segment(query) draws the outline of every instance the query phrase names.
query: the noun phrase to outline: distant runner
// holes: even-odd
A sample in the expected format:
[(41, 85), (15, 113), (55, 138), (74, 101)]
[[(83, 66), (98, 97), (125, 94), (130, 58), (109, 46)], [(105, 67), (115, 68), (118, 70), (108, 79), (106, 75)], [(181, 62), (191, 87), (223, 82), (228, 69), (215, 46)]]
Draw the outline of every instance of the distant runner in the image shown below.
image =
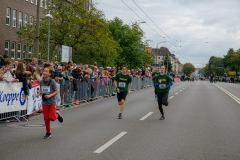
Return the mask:
[(163, 105), (168, 106), (168, 97), (170, 88), (173, 84), (172, 80), (166, 73), (165, 75), (166, 71), (166, 67), (164, 66), (163, 66), (161, 67), (161, 71), (160, 75), (155, 78), (155, 87), (157, 87), (157, 93), (159, 109), (161, 113), (162, 116), (161, 116), (160, 120), (164, 120), (165, 119), (164, 112), (162, 106)]
[[(122, 119), (122, 113), (124, 108), (124, 104), (126, 99), (127, 94), (130, 95), (130, 93), (132, 86), (132, 80), (131, 76), (127, 74), (127, 67), (125, 64), (122, 68), (122, 72), (121, 72), (116, 75), (115, 81), (114, 79), (114, 84), (117, 90), (117, 93), (118, 103), (121, 107), (120, 108), (120, 112), (118, 116), (119, 119)], [(129, 85), (130, 82), (130, 87), (128, 87)]]

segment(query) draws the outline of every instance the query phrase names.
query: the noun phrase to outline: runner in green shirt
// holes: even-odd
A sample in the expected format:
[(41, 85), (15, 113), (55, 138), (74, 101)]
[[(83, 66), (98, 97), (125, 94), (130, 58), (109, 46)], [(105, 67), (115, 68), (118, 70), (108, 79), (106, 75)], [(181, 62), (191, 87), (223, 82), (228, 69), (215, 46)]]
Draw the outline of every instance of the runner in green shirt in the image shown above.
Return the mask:
[(162, 116), (161, 116), (160, 120), (161, 120), (165, 119), (164, 112), (162, 106), (163, 105), (168, 106), (168, 97), (170, 88), (173, 84), (172, 80), (166, 73), (165, 75), (166, 67), (164, 66), (161, 67), (161, 72), (159, 76), (156, 77), (155, 82), (155, 87), (157, 87), (157, 94), (159, 110), (160, 110)]
[[(115, 81), (114, 79), (114, 84), (117, 90), (117, 93), (118, 103), (121, 107), (120, 108), (120, 112), (118, 116), (119, 119), (122, 119), (122, 114), (124, 107), (124, 103), (126, 99), (127, 94), (129, 95), (131, 90), (132, 84), (132, 80), (131, 76), (127, 74), (127, 67), (125, 64), (122, 68), (122, 72), (118, 73), (116, 76)], [(130, 87), (129, 85), (130, 82)]]
[[(159, 67), (156, 67), (156, 71), (152, 73), (152, 79), (154, 83), (155, 81), (155, 79), (159, 74), (160, 76)], [(155, 87), (155, 98), (157, 101), (157, 87)]]

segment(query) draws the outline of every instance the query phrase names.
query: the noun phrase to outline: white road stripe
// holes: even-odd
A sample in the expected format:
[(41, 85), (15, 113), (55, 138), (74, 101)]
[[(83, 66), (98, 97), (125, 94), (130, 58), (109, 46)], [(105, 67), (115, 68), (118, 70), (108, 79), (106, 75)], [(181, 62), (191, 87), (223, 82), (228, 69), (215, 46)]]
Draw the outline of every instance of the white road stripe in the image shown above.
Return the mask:
[(171, 99), (175, 96), (172, 96), (168, 99)]
[(139, 120), (143, 121), (144, 120), (152, 114), (154, 113), (152, 112), (150, 112)]
[(181, 89), (180, 92), (182, 91)]
[(101, 153), (102, 152), (114, 143), (126, 134), (128, 132), (121, 132), (120, 134), (115, 137), (111, 140), (109, 141), (105, 144), (95, 151), (92, 153)]
[(178, 92), (176, 93), (174, 94), (176, 94), (180, 93)]
[(240, 99), (234, 95), (223, 88), (215, 84), (214, 85), (220, 89), (225, 93), (235, 100), (239, 105), (240, 103)]
[(183, 89), (185, 89), (184, 87)]

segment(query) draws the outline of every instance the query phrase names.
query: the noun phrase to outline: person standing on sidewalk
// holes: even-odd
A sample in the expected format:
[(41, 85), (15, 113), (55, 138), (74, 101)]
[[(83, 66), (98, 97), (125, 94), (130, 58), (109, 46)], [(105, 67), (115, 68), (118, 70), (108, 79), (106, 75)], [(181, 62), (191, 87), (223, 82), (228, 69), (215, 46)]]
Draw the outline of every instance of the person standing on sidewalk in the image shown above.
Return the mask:
[[(155, 78), (160, 75), (159, 68), (160, 67), (156, 67), (156, 71), (152, 73), (152, 78), (153, 82), (155, 82)], [(157, 87), (155, 87), (155, 100), (157, 100)]]
[[(122, 72), (118, 73), (116, 76), (115, 81), (114, 79), (114, 84), (117, 90), (117, 93), (118, 103), (121, 107), (120, 108), (120, 112), (118, 116), (119, 119), (122, 119), (122, 113), (124, 108), (124, 104), (126, 99), (127, 94), (130, 95), (130, 93), (132, 86), (132, 80), (131, 76), (127, 74), (127, 67), (125, 64), (122, 68)], [(130, 87), (129, 85), (130, 82)]]
[(161, 115), (161, 116), (160, 120), (164, 120), (165, 119), (164, 112), (162, 106), (163, 105), (168, 106), (168, 97), (170, 88), (173, 84), (172, 80), (166, 73), (165, 75), (166, 71), (166, 67), (164, 66), (163, 65), (160, 69), (160, 75), (158, 75), (155, 79), (155, 87), (157, 87), (157, 96), (158, 104)]
[(51, 78), (54, 72), (54, 70), (53, 70), (48, 67), (46, 68), (44, 68), (43, 75), (44, 79), (40, 81), (40, 92), (35, 96), (38, 97), (42, 94), (42, 104), (44, 119), (47, 133), (46, 134), (43, 139), (47, 139), (51, 137), (50, 126), (50, 121), (55, 121), (57, 118), (61, 123), (63, 122), (63, 118), (59, 111), (56, 111), (56, 106), (57, 108), (55, 96), (59, 93), (57, 86), (55, 81)]

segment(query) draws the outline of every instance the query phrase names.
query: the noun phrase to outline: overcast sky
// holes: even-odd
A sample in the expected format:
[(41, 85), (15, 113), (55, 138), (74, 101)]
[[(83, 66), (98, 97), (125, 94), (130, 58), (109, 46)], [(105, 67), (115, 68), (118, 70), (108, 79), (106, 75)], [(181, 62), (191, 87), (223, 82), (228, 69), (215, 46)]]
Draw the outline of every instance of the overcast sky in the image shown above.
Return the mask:
[[(203, 67), (208, 61), (211, 56), (223, 57), (227, 52), (229, 48), (234, 48), (234, 50), (240, 49), (240, 0), (133, 0), (122, 0), (134, 11), (132, 11), (120, 0), (92, 0), (98, 3), (97, 8), (101, 10), (105, 13), (107, 19), (112, 19), (115, 17), (121, 18), (125, 24), (135, 21), (142, 21), (134, 12), (135, 12), (148, 24), (140, 23), (141, 27), (146, 34), (146, 38), (152, 40), (150, 47), (156, 48), (157, 43), (165, 41), (167, 42), (159, 44), (158, 47), (163, 46), (169, 48), (170, 52), (176, 55), (183, 64), (187, 62), (193, 63), (197, 67)], [(139, 6), (152, 20), (152, 21), (140, 10), (134, 2), (136, 2)], [(150, 25), (154, 30), (149, 27)]]

